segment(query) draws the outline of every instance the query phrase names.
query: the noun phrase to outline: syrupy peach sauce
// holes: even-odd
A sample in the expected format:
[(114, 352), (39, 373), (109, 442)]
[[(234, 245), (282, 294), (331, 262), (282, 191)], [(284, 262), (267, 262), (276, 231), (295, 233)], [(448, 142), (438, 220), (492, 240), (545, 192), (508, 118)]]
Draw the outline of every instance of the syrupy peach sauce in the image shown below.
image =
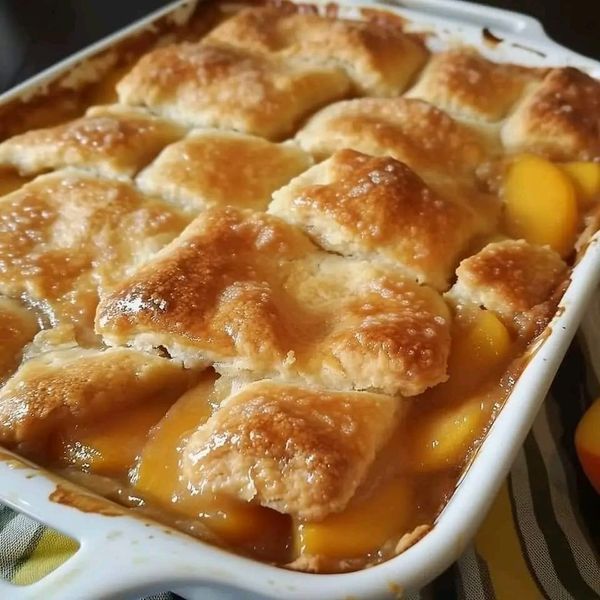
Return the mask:
[(279, 565), (324, 572), (339, 572), (361, 568), (390, 558), (426, 533), (455, 489), (458, 480), (511, 389), (526, 344), (511, 333), (493, 313), (481, 310), (455, 314), (448, 381), (415, 398), (397, 400), (403, 404), (403, 415), (395, 432), (377, 457), (367, 477), (346, 509), (319, 522), (300, 522), (269, 509), (229, 497), (191, 494), (180, 467), (181, 452), (189, 435), (219, 407), (214, 390), (216, 375), (210, 370), (199, 383), (176, 401), (161, 399), (100, 420), (59, 430), (53, 437), (46, 453), (47, 466), (82, 484), (141, 513), (206, 540), (250, 556)]

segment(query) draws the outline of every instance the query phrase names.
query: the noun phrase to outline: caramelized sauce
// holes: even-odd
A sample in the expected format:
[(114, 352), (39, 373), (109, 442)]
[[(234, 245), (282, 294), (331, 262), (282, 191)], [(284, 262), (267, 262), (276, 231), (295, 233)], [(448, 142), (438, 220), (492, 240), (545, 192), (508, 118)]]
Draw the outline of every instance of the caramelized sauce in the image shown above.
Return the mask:
[(83, 512), (100, 514), (104, 516), (124, 516), (124, 511), (120, 508), (109, 504), (104, 500), (71, 488), (59, 484), (49, 497), (50, 500), (57, 503), (71, 506)]

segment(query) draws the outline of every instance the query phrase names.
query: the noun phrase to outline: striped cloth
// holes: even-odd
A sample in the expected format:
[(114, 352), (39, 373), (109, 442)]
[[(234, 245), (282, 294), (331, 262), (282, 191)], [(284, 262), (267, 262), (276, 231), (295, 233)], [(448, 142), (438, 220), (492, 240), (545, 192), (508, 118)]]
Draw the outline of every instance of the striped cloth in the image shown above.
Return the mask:
[[(470, 600), (526, 600), (544, 598), (555, 600), (590, 600), (600, 598), (600, 499), (586, 479), (577, 462), (573, 441), (575, 428), (586, 407), (600, 394), (600, 294), (582, 330), (569, 350), (554, 382), (549, 395), (509, 475), (473, 543), (460, 559), (424, 589), (409, 596), (410, 600), (451, 600), (455, 598)], [(77, 550), (75, 542), (4, 507), (0, 507), (0, 576), (21, 585), (35, 581), (58, 566)], [(179, 598), (176, 594), (166, 592), (152, 597), (152, 600), (173, 600)]]

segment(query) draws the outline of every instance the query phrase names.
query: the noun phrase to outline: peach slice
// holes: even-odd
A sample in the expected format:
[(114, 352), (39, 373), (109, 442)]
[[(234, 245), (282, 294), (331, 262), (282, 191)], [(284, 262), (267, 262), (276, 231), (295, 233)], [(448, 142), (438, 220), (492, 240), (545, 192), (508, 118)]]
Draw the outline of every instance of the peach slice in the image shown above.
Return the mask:
[(600, 436), (598, 432), (600, 429), (600, 398), (592, 404), (583, 416), (577, 427), (575, 435), (575, 446), (579, 460), (586, 475), (597, 492), (600, 494)]
[(574, 185), (579, 202), (584, 207), (588, 206), (600, 198), (600, 164), (596, 163), (579, 161), (581, 162), (562, 163), (560, 166), (568, 175)]
[(177, 492), (179, 485), (179, 459), (181, 447), (185, 441), (185, 436), (190, 434), (211, 415), (211, 407), (208, 401), (215, 380), (207, 378), (181, 396), (154, 429), (143, 449), (133, 480), (134, 485), (142, 492), (162, 504), (169, 504), (177, 500)]
[(564, 257), (571, 252), (575, 238), (579, 219), (575, 188), (569, 176), (561, 168), (542, 158), (531, 155), (522, 155), (514, 160), (508, 170), (504, 184), (505, 220), (505, 227), (511, 237), (522, 238), (531, 243), (541, 245), (548, 245)]
[(452, 342), (448, 368), (451, 387), (464, 391), (475, 388), (506, 364), (512, 353), (512, 343), (510, 335), (507, 329), (500, 319), (491, 311), (480, 309), (472, 313), (464, 322), (459, 318), (455, 320), (452, 333)]
[(367, 498), (353, 500), (343, 512), (327, 516), (324, 520), (317, 522), (295, 523), (294, 544), (297, 555), (308, 556), (318, 556), (335, 559), (360, 557), (377, 550), (387, 541), (402, 534), (409, 529), (411, 515), (414, 509), (413, 494), (409, 483), (402, 479), (393, 479), (376, 488)]
[(411, 463), (414, 469), (427, 472), (457, 466), (463, 463), (474, 441), (480, 438), (490, 418), (491, 405), (485, 393), (479, 393), (478, 389), (502, 372), (513, 354), (514, 346), (509, 333), (505, 326), (493, 312), (481, 309), (457, 315), (453, 324), (451, 349), (448, 366), (449, 380), (428, 392), (416, 408), (419, 415), (409, 433), (409, 446), (411, 450)]
[(134, 407), (126, 411), (89, 424), (81, 424), (61, 430), (54, 438), (51, 449), (58, 463), (76, 466), (80, 469), (104, 475), (125, 475), (134, 464), (143, 447), (150, 430), (166, 413), (173, 401), (171, 400), (159, 400)]
[(411, 450), (411, 461), (415, 470), (427, 472), (460, 466), (468, 456), (468, 452), (474, 442), (482, 437), (486, 426), (489, 421), (491, 407), (482, 396), (476, 396), (465, 401), (459, 405), (448, 408), (443, 406), (422, 417), (421, 422), (416, 425), (409, 443)]
[(436, 399), (447, 403), (453, 400), (459, 400), (475, 390), (484, 382), (500, 372), (507, 364), (514, 352), (514, 346), (507, 328), (493, 312), (483, 309), (476, 309), (457, 314), (453, 323), (451, 335), (451, 347), (448, 363), (449, 380), (425, 393), (427, 401)]

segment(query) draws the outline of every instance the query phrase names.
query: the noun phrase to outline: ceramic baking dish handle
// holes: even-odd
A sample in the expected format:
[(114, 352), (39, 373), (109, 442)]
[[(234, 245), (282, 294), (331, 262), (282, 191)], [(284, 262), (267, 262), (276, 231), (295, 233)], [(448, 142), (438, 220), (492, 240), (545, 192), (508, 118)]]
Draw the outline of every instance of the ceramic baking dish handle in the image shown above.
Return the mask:
[[(458, 0), (378, 0), (374, 4), (400, 8), (407, 12), (415, 10), (415, 14), (424, 15), (430, 15), (438, 19), (445, 19), (458, 25), (467, 24), (489, 29), (496, 35), (516, 36), (519, 40), (524, 41), (533, 45), (542, 44), (548, 49), (562, 53), (567, 52), (572, 57), (576, 57), (588, 62), (588, 58), (569, 50), (549, 37), (538, 20), (530, 16), (506, 10)], [(364, 0), (346, 0), (345, 5), (365, 5)], [(330, 0), (320, 0), (326, 3)]]
[(70, 490), (29, 464), (1, 449), (0, 456), (0, 502), (14, 509), (75, 539), (80, 546), (76, 553), (59, 567), (35, 583), (25, 586), (17, 586), (0, 579), (0, 598), (19, 600), (46, 598), (59, 598), (63, 600), (79, 600), (83, 598), (140, 597), (145, 594), (168, 589), (169, 582), (181, 583), (181, 573), (167, 572), (160, 554), (156, 552), (154, 540), (167, 530), (151, 533), (143, 520), (124, 516), (125, 510), (103, 499), (74, 491), (73, 498), (88, 500), (77, 505), (69, 500)]

